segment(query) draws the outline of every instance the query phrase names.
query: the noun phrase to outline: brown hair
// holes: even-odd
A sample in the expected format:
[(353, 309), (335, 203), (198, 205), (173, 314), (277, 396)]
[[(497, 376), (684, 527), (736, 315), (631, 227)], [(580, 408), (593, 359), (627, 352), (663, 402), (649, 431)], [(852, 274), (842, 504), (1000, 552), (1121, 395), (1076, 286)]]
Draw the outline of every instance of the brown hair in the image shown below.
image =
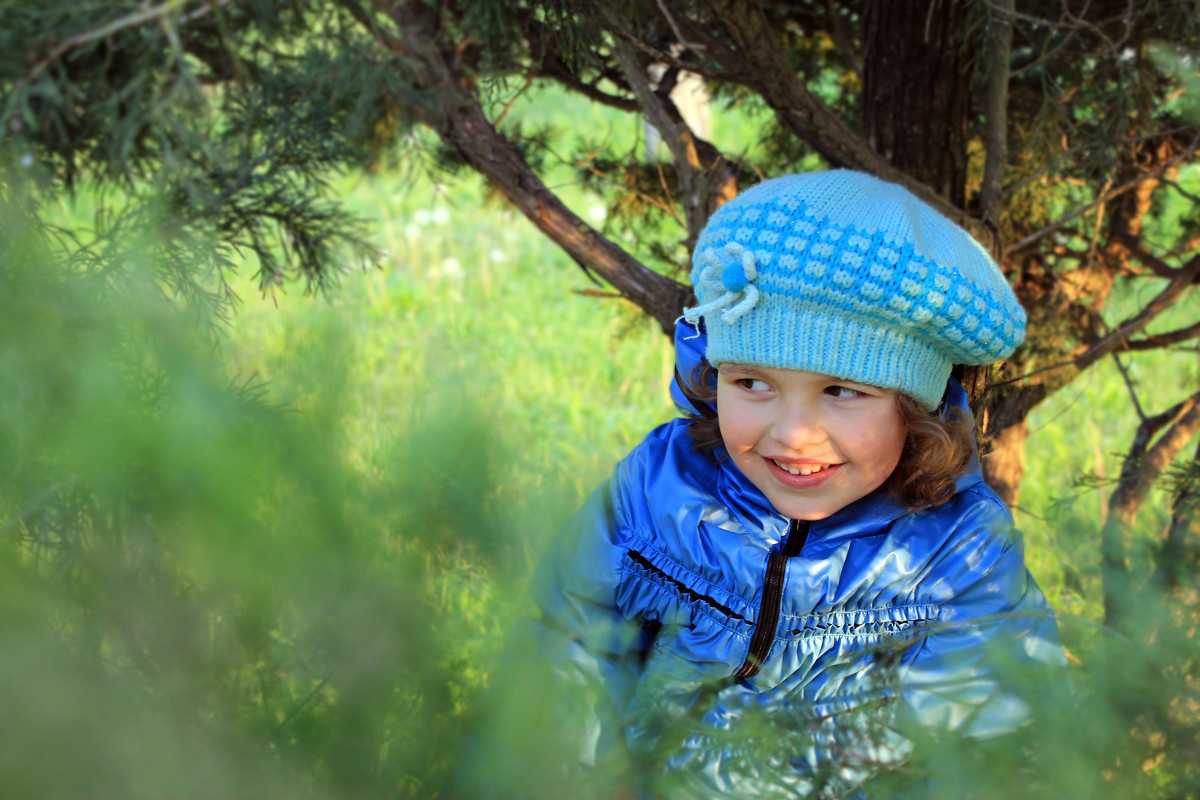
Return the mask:
[[(901, 506), (910, 511), (941, 505), (954, 496), (956, 480), (968, 471), (974, 450), (974, 441), (970, 421), (956, 409), (951, 409), (944, 420), (937, 411), (929, 412), (916, 400), (902, 393), (896, 392), (896, 405), (907, 434), (899, 462), (883, 486)], [(694, 372), (690, 381), (678, 380), (684, 393), (701, 414), (691, 415), (688, 430), (697, 450), (714, 458), (716, 449), (723, 445), (716, 408), (717, 391), (715, 385), (716, 368), (704, 361)]]

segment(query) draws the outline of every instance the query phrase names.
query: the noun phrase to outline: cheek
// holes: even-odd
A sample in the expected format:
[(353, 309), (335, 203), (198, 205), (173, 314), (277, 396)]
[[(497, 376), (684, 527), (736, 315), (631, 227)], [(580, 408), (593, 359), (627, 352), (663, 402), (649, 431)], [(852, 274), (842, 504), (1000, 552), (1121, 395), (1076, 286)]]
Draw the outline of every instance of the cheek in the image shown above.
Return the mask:
[(745, 409), (735, 402), (726, 397), (723, 403), (722, 393), (718, 392), (718, 417), (720, 433), (726, 449), (733, 456), (752, 447), (756, 442), (756, 438), (753, 434), (754, 423), (751, 415), (745, 413)]
[(736, 429), (737, 415), (734, 408), (734, 404), (729, 400), (724, 386), (719, 384), (717, 393), (716, 404), (719, 430), (726, 449), (732, 453), (735, 449), (733, 445), (736, 438)]
[(898, 416), (885, 427), (886, 434), (882, 437), (878, 445), (881, 455), (880, 459), (885, 467), (885, 477), (890, 475), (897, 466), (903, 451), (907, 438), (907, 429)]
[(897, 413), (881, 415), (869, 423), (856, 427), (859, 434), (856, 445), (860, 458), (873, 467), (871, 471), (881, 481), (890, 476), (899, 462), (907, 436), (907, 429)]
[(732, 454), (736, 454), (745, 448), (745, 433), (740, 425), (737, 415), (731, 413), (719, 414), (719, 427), (722, 439), (727, 451)]

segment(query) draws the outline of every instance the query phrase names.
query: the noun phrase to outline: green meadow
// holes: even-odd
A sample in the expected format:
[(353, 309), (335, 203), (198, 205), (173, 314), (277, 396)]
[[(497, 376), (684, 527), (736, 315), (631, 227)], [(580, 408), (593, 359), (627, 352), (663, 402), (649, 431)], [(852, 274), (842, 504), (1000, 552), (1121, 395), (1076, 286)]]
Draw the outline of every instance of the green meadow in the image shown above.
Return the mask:
[[(6, 243), (8, 288), (0, 300), (0, 441), (9, 457), (3, 492), (0, 695), (10, 721), (0, 725), (0, 795), (21, 797), (454, 797), (453, 777), (481, 731), (502, 723), (537, 746), (536, 698), (529, 698), (519, 718), (483, 714), (509, 628), (529, 610), (522, 592), (543, 548), (576, 507), (648, 430), (675, 415), (668, 392), (673, 362), (671, 343), (628, 304), (605, 296), (571, 261), (475, 179), (421, 168), (401, 157), (370, 173), (336, 176), (334, 188), (367, 223), (378, 260), (340, 264), (334, 284), (316, 295), (293, 283), (261, 290), (251, 261), (229, 280), (240, 301), (229, 320), (197, 323), (136, 270), (124, 280), (49, 271), (49, 251)], [(1134, 432), (1130, 384), (1149, 414), (1195, 387), (1200, 375), (1194, 351), (1127, 356), (1128, 383), (1110, 358), (1035, 411), (1017, 522), (1025, 534), (1027, 562), (1058, 614), (1078, 690), (1045, 729), (1081, 743), (1041, 785), (1046, 796), (1195, 797), (1195, 623), (1147, 602), (1159, 649), (1133, 657), (1102, 626), (1099, 537), (1108, 496)], [(537, 104), (514, 104), (512, 118), (531, 130), (551, 114), (568, 115), (600, 140), (561, 143), (560, 153), (633, 146), (640, 134), (558, 96)], [(559, 188), (584, 220), (604, 226), (608, 209), (565, 163)], [(716, 115), (714, 136), (740, 141), (749, 164), (756, 158), (755, 117)], [(1170, 515), (1170, 497), (1157, 489), (1141, 513), (1138, 544), (1145, 550)], [(84, 192), (72, 203), (60, 198), (46, 212), (75, 225), (90, 218), (94, 198)], [(978, 796), (1004, 796), (1004, 757), (982, 769), (996, 778)], [(1195, 315), (1195, 304), (1158, 323), (1166, 330)], [(1126, 315), (1120, 298), (1105, 312), (1110, 323)], [(536, 749), (528, 770), (533, 782), (545, 766)], [(642, 242), (629, 233), (622, 243), (636, 254)]]

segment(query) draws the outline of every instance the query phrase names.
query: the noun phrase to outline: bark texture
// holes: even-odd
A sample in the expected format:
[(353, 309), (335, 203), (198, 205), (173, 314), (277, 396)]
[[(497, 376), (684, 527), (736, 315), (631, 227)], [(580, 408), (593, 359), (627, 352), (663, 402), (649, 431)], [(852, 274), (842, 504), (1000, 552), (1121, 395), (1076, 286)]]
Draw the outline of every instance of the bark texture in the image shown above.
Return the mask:
[(1022, 418), (1020, 421), (1002, 428), (997, 435), (990, 439), (988, 450), (981, 460), (986, 482), (1010, 508), (1015, 508), (1019, 501), (1020, 485), (1025, 471), (1024, 448), (1028, 435), (1028, 421)]
[(956, 0), (869, 0), (865, 15), (864, 49), (868, 55), (864, 65), (863, 120), (868, 143), (893, 166), (926, 185), (959, 210), (965, 207), (967, 164), (967, 120), (970, 84), (969, 63), (962, 45), (964, 6)]
[[(738, 61), (727, 65), (730, 69), (749, 75), (754, 88), (773, 110), (782, 126), (810, 145), (832, 165), (866, 171), (886, 180), (903, 185), (923, 200), (982, 240), (992, 242), (991, 233), (947, 197), (891, 162), (872, 145), (868, 137), (855, 130), (836, 112), (809, 90), (789, 62), (779, 31), (772, 27), (760, 3), (755, 0), (709, 0), (709, 9), (729, 35), (736, 49)], [(873, 54), (867, 50), (867, 71)], [(943, 72), (942, 79), (951, 77)]]

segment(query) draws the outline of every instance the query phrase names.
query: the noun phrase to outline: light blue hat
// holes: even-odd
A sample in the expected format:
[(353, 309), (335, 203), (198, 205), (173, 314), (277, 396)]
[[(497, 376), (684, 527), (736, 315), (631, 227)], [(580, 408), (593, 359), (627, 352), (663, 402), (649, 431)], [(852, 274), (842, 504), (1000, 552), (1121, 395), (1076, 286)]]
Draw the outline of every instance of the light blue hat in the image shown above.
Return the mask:
[(858, 172), (843, 170), (787, 176), (763, 182), (728, 202), (714, 214), (698, 238), (691, 277), (700, 304), (683, 312), (692, 324), (704, 317), (708, 336), (707, 360), (714, 365), (731, 362), (815, 372), (906, 393), (931, 409), (940, 403), (953, 363), (982, 365), (1006, 358), (1024, 338), (1025, 315), (999, 269), (987, 252), (967, 233), (901, 187)]

